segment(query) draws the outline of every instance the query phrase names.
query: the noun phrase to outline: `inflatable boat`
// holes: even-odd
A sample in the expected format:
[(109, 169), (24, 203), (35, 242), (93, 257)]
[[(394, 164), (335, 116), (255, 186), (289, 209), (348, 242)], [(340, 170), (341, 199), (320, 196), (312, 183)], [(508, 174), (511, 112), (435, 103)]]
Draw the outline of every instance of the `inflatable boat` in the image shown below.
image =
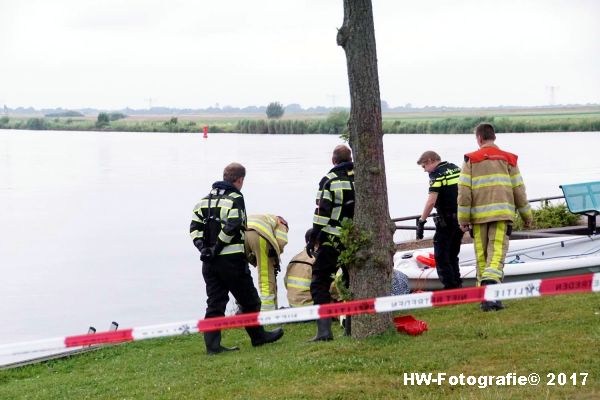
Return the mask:
[[(505, 261), (503, 282), (508, 282), (600, 272), (600, 234), (590, 236), (566, 236), (547, 238), (511, 240)], [(433, 248), (398, 252), (394, 255), (394, 269), (408, 275), (410, 291), (421, 290), (435, 290), (443, 288), (436, 271)], [(459, 262), (463, 286), (476, 286), (476, 270), (473, 244), (462, 244), (459, 256)]]

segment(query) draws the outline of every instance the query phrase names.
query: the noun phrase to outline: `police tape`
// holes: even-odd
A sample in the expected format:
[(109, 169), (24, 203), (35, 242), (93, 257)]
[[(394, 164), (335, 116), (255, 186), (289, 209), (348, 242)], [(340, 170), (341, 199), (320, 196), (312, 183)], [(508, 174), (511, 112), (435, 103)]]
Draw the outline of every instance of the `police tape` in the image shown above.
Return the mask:
[(489, 301), (528, 298), (550, 295), (589, 292), (600, 292), (600, 273), (573, 276), (532, 280), (477, 287), (456, 289), (433, 292), (426, 292), (337, 303), (285, 309), (198, 320), (193, 320), (90, 334), (63, 337), (34, 341), (0, 345), (0, 355), (15, 356), (105, 344), (111, 344), (148, 339), (227, 329), (307, 321), (343, 315), (372, 314), (478, 302), (485, 300)]

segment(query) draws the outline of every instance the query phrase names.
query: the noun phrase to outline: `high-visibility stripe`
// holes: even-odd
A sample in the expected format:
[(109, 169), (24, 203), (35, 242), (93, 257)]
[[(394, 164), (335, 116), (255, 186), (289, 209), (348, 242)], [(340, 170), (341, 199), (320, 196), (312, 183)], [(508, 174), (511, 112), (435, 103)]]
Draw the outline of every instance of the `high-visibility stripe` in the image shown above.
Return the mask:
[(504, 221), (498, 221), (494, 224), (495, 228), (493, 243), (493, 254), (488, 266), (488, 267), (498, 271), (500, 274), (500, 279), (502, 275), (501, 269), (503, 260), (504, 259), (503, 254), (504, 241), (507, 239), (506, 233), (507, 227), (507, 223)]
[(331, 234), (335, 236), (340, 236), (341, 234), (341, 232), (339, 228), (337, 227), (327, 226), (322, 229), (323, 232)]
[(470, 187), (471, 187), (471, 175), (461, 173), (459, 177), (458, 184), (463, 186)]
[(195, 231), (190, 232), (190, 235), (192, 239), (203, 238), (203, 236), (204, 232), (202, 231), (195, 230)]
[(318, 203), (321, 199), (325, 200), (332, 201), (331, 193), (327, 190), (321, 190), (323, 191), (318, 191), (317, 194), (316, 199)]
[(493, 174), (489, 175), (485, 175), (478, 177), (473, 178), (471, 183), (473, 189), (477, 189), (485, 187), (498, 186), (506, 186), (511, 187), (512, 183), (510, 177), (505, 174)]
[(294, 287), (300, 289), (309, 289), (310, 287), (311, 279), (304, 278), (291, 276), (288, 276), (287, 281), (287, 286), (290, 287)]
[(225, 243), (231, 243), (232, 239), (233, 239), (234, 235), (228, 235), (223, 231), (221, 231), (218, 236), (219, 239)]
[(239, 210), (236, 208), (234, 208), (230, 210), (227, 216), (228, 219), (239, 218)]
[(519, 174), (511, 176), (511, 182), (513, 187), (524, 185), (524, 182), (521, 175)]
[(333, 192), (334, 194), (334, 204), (338, 205), (342, 205), (344, 201), (344, 191), (342, 190), (338, 190)]
[(218, 206), (219, 207), (230, 208), (233, 206), (233, 201), (229, 199), (221, 197), (219, 198), (211, 198), (210, 203), (208, 198), (203, 198), (200, 203), (200, 207), (203, 208), (209, 208), (207, 207), (214, 208)]
[(459, 177), (457, 174), (455, 177), (449, 178), (447, 179), (446, 184), (446, 185), (450, 186), (453, 185), (458, 184), (459, 178)]
[(269, 275), (268, 250), (268, 241), (260, 236), (258, 239), (259, 243), (258, 267), (259, 271), (259, 294), (261, 301), (261, 309), (275, 309), (274, 300), (274, 296), (271, 292), (270, 288)]
[(330, 186), (330, 190), (351, 190), (352, 188), (350, 181), (344, 180), (339, 180), (332, 182)]
[(476, 223), (473, 227), (474, 245), (475, 249), (476, 263), (476, 275), (479, 282), (481, 279), (481, 277), (486, 264), (485, 250), (483, 244), (481, 240), (482, 236), (481, 235), (481, 225)]
[(339, 221), (340, 215), (341, 217), (342, 207), (340, 206), (336, 206), (338, 207), (334, 207), (332, 211), (331, 218), (332, 219), (336, 221)]
[(531, 213), (531, 208), (529, 204), (527, 204), (527, 205), (518, 209), (518, 212), (523, 215), (525, 215)]
[(272, 227), (268, 225), (262, 221), (251, 218), (248, 222), (248, 229), (251, 229), (261, 233), (267, 237), (273, 242), (275, 242), (275, 238), (272, 231)]
[(498, 213), (504, 213), (508, 212), (512, 215), (515, 214), (515, 206), (509, 203), (493, 203), (474, 207), (470, 207), (470, 213), (474, 216), (483, 216), (494, 215)]
[(493, 268), (485, 268), (483, 272), (481, 279), (482, 280), (492, 280), (497, 282), (501, 282), (503, 276), (503, 272), (497, 269)]
[(242, 244), (231, 244), (233, 245), (228, 245), (223, 248), (219, 254), (220, 255), (225, 255), (239, 253), (244, 253), (244, 245)]
[(275, 233), (276, 239), (286, 243), (288, 242), (288, 237), (287, 232), (283, 231), (285, 230), (279, 230), (279, 229), (275, 231)]
[(314, 224), (326, 226), (329, 222), (330, 219), (326, 217), (315, 214), (313, 220), (313, 222)]

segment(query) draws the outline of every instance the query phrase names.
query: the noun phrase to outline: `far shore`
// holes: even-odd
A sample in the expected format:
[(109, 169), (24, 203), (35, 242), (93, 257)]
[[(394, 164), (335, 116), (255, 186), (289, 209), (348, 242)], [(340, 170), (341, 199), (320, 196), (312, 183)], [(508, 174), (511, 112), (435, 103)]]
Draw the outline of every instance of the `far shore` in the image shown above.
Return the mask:
[[(119, 112), (77, 116), (46, 116), (34, 114), (10, 114), (0, 115), (0, 129), (95, 131), (136, 132), (171, 132), (202, 133), (205, 126), (210, 133), (304, 134), (330, 134), (343, 135), (347, 128), (348, 110), (340, 109), (326, 113), (289, 113), (278, 119), (268, 119), (264, 113), (219, 113), (166, 115), (162, 114), (147, 114), (125, 115)], [(510, 108), (440, 111), (430, 111), (425, 108), (418, 111), (396, 112), (382, 112), (383, 132), (387, 134), (401, 133), (406, 134), (415, 133), (452, 134), (471, 133), (474, 126), (481, 122), (489, 122), (495, 125), (497, 132), (579, 132), (600, 131), (600, 106), (575, 106), (571, 107), (541, 108)]]

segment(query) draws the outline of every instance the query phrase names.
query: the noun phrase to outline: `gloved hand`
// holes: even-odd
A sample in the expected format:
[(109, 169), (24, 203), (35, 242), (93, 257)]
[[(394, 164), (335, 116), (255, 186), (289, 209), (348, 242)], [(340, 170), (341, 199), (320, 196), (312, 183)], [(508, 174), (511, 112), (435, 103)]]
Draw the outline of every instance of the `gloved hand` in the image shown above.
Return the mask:
[(280, 271), (281, 273), (281, 268), (279, 264), (275, 264), (274, 267), (274, 275), (277, 276)]
[(313, 257), (314, 257), (315, 250), (314, 248), (315, 246), (314, 241), (310, 240), (307, 244), (306, 247), (306, 251), (308, 256), (312, 258)]
[(424, 227), (426, 223), (426, 221), (419, 219), (416, 224), (416, 236), (418, 240), (419, 240), (423, 239), (424, 235)]
[(200, 253), (200, 260), (204, 262), (208, 262), (212, 261), (215, 257), (216, 253), (214, 247), (203, 247)]
[(201, 239), (195, 239), (193, 242), (194, 246), (201, 252), (203, 248), (203, 240)]

